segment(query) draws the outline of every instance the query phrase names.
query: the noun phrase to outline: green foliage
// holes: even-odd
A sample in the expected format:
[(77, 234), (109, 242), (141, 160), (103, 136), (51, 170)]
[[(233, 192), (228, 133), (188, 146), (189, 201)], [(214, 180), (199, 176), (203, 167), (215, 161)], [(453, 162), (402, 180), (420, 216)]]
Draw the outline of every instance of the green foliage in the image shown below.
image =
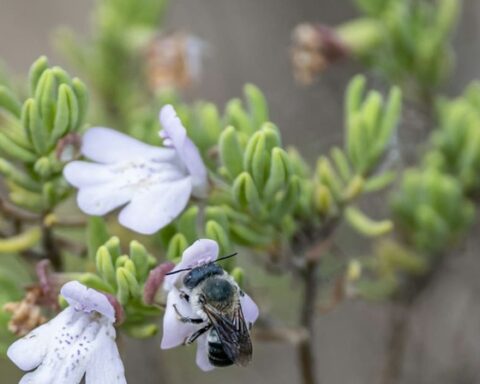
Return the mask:
[[(114, 295), (125, 310), (126, 318), (122, 327), (126, 332), (137, 337), (141, 336), (146, 337), (156, 334), (156, 326), (151, 323), (152, 318), (160, 314), (160, 310), (144, 303), (143, 298), (143, 289), (150, 271), (156, 264), (156, 259), (147, 251), (143, 245), (134, 240), (130, 242), (128, 255), (122, 253), (118, 237), (112, 237), (97, 249), (95, 259), (96, 273), (85, 273), (80, 276), (79, 281), (92, 288)], [(90, 237), (91, 246), (98, 239)]]
[(376, 91), (370, 91), (364, 97), (366, 79), (362, 76), (356, 76), (350, 83), (347, 90), (345, 106), (346, 136), (346, 147), (349, 158), (357, 172), (362, 175), (368, 174), (377, 163), (385, 152), (393, 137), (397, 126), (401, 110), (401, 91), (396, 87), (392, 88), (386, 101), (384, 102), (383, 97)]
[(0, 356), (5, 355), (8, 347), (14, 341), (15, 337), (8, 329), (8, 324), (12, 315), (3, 310), (3, 306), (7, 303), (21, 300), (24, 292), (24, 286), (29, 280), (28, 272), (23, 264), (14, 253), (7, 255), (2, 255), (0, 262)]
[[(330, 222), (341, 219), (346, 208), (348, 220), (356, 230), (367, 236), (378, 236), (392, 230), (392, 223), (388, 221), (375, 222), (353, 208), (348, 209), (351, 203), (364, 193), (367, 185), (370, 191), (377, 191), (387, 187), (396, 175), (392, 171), (374, 172), (388, 149), (400, 116), (401, 96), (398, 88), (393, 88), (384, 105), (383, 97), (375, 91), (368, 93), (364, 102), (365, 82), (361, 76), (352, 81), (347, 92), (346, 102), (347, 128), (346, 149), (334, 147), (330, 152), (330, 156), (321, 156), (313, 173), (297, 151), (283, 148), (280, 131), (274, 124), (268, 121), (268, 107), (261, 91), (252, 85), (246, 85), (244, 91), (246, 105), (238, 98), (227, 103), (223, 116), (209, 103), (197, 104), (192, 110), (180, 103), (179, 114), (189, 133), (207, 160), (214, 186), (206, 207), (202, 210), (196, 205), (189, 206), (179, 218), (162, 231), (162, 240), (167, 249), (167, 258), (176, 262), (185, 248), (198, 238), (205, 237), (213, 239), (219, 243), (221, 255), (229, 254), (239, 245), (261, 250), (274, 249), (288, 243), (298, 232), (307, 229), (314, 231), (319, 230)], [(233, 269), (235, 260), (231, 259), (225, 266), (229, 272)], [(362, 147), (361, 151), (355, 152), (352, 159), (350, 148)]]
[(438, 103), (439, 128), (434, 134), (430, 143), (433, 149), (425, 160), (428, 164), (438, 168), (458, 178), (465, 191), (470, 194), (476, 194), (480, 188), (480, 106), (480, 87), (479, 83), (474, 83), (465, 91), (464, 95), (451, 101), (443, 100)]
[(394, 196), (392, 205), (394, 216), (409, 242), (420, 250), (431, 253), (440, 251), (454, 242), (472, 222), (474, 213), (474, 208), (471, 202), (463, 195), (462, 186), (456, 179), (432, 169), (419, 170), (413, 169), (406, 172), (399, 187)]
[(79, 79), (70, 77), (64, 70), (58, 67), (49, 67), (46, 57), (41, 57), (32, 65), (29, 76), (30, 88), (29, 97), (22, 104), (8, 87), (0, 87), (0, 164), (0, 173), (4, 176), (8, 186), (10, 199), (15, 204), (23, 208), (34, 211), (49, 211), (65, 198), (69, 188), (61, 176), (65, 158), (70, 148), (68, 143), (62, 143), (60, 139), (76, 134), (82, 128), (87, 110), (88, 96), (85, 86)]
[(368, 30), (374, 31), (365, 37), (370, 41), (374, 41), (374, 44), (367, 44), (358, 38), (357, 28), (350, 28), (349, 24), (356, 24), (356, 19), (337, 28), (339, 35), (355, 54), (363, 58), (372, 67), (381, 71), (391, 83), (396, 83), (409, 90), (409, 95), (422, 99), (431, 97), (433, 92), (447, 77), (451, 71), (453, 60), (453, 55), (450, 43), (452, 32), (455, 27), (460, 8), (461, 2), (457, 0), (435, 0), (431, 1), (399, 0), (380, 1), (376, 0), (356, 0), (359, 7), (369, 18), (362, 21), (362, 25), (366, 23), (375, 27)]
[(74, 35), (72, 31), (63, 30), (58, 33), (59, 45), (71, 60), (87, 78), (98, 108), (94, 111), (97, 116), (121, 130), (130, 133), (130, 129), (139, 129), (148, 130), (151, 126), (153, 115), (156, 123), (156, 112), (149, 116), (150, 108), (143, 107), (150, 104), (152, 97), (145, 82), (145, 54), (147, 46), (159, 31), (158, 27), (165, 10), (166, 0), (102, 0), (94, 10), (93, 19), (93, 35), (89, 41), (85, 42), (79, 41)]

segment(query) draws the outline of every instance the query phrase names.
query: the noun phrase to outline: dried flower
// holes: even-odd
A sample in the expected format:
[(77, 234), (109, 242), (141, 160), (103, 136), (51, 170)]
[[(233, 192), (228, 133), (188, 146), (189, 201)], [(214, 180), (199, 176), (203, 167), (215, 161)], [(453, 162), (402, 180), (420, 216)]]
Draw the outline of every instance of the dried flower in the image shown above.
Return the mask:
[(164, 128), (160, 135), (165, 139), (165, 148), (151, 146), (111, 129), (98, 127), (89, 129), (83, 137), (82, 151), (83, 155), (96, 162), (75, 161), (68, 164), (64, 170), (64, 175), (68, 182), (79, 189), (77, 202), (81, 210), (90, 215), (103, 215), (126, 204), (119, 214), (119, 222), (124, 226), (141, 234), (153, 234), (176, 218), (185, 207), (191, 195), (198, 197), (205, 197), (208, 189), (207, 172), (196, 145), (187, 137), (186, 131), (172, 106), (166, 104), (160, 112), (160, 121)]
[(179, 32), (171, 34), (159, 36), (152, 41), (148, 48), (146, 67), (148, 82), (153, 91), (159, 91), (172, 88), (177, 89), (183, 89), (198, 81), (201, 75), (202, 67), (202, 61), (206, 48), (206, 44), (200, 39), (194, 36)]
[(309, 85), (314, 82), (318, 75), (322, 72), (332, 63), (348, 55), (349, 50), (342, 40), (338, 37), (333, 29), (323, 25), (317, 25), (304, 23), (297, 26), (292, 33), (292, 43), (291, 56), (294, 69), (294, 74), (297, 81), (302, 84)]
[[(178, 317), (175, 307), (183, 316), (197, 318), (202, 317), (192, 305), (183, 298), (180, 291), (183, 278), (186, 272), (165, 276), (164, 289), (168, 292), (166, 310), (163, 321), (163, 335), (161, 343), (161, 349), (169, 349), (184, 344), (185, 340), (196, 331), (205, 326), (205, 323), (197, 324), (186, 323), (181, 321)], [(218, 256), (219, 249), (218, 245), (215, 241), (207, 239), (200, 239), (184, 251), (181, 261), (177, 265), (171, 272), (186, 268), (191, 268), (215, 261)], [(208, 356), (208, 348), (207, 333), (197, 338), (197, 346), (196, 363), (202, 370), (207, 371), (211, 370), (215, 367), (210, 363)], [(251, 298), (245, 293), (240, 296), (240, 303), (245, 319), (248, 324), (253, 324), (258, 317), (259, 311), (257, 306)]]
[(70, 305), (48, 323), (44, 324), (10, 346), (7, 352), (8, 357), (21, 369), (29, 372), (21, 380), (21, 384), (39, 384), (43, 383), (56, 384), (78, 384), (85, 375), (85, 384), (119, 384), (126, 383), (123, 364), (120, 358), (115, 341), (116, 334), (113, 325), (115, 318), (115, 310), (104, 295), (73, 280), (63, 286), (61, 293)]
[(12, 316), (9, 322), (8, 327), (9, 331), (18, 336), (23, 336), (46, 321), (46, 318), (42, 315), (40, 306), (38, 304), (43, 293), (41, 287), (33, 287), (28, 289), (25, 298), (19, 302), (11, 302), (7, 303), (3, 306), (3, 310), (12, 314)]

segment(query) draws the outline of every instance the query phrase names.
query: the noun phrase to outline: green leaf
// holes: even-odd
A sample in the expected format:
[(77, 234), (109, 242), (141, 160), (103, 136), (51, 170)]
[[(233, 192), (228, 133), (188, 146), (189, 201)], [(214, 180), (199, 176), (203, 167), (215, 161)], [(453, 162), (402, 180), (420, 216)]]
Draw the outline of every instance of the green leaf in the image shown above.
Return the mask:
[(91, 261), (95, 260), (96, 254), (98, 249), (109, 240), (110, 237), (106, 223), (104, 218), (100, 217), (93, 216), (89, 216), (87, 225), (86, 234), (87, 245), (89, 258)]
[(221, 162), (225, 168), (228, 172), (229, 176), (233, 179), (239, 175), (243, 170), (243, 151), (238, 138), (238, 135), (233, 126), (228, 126), (222, 133), (219, 140), (219, 146), (220, 158)]
[(168, 245), (166, 254), (167, 260), (174, 262), (178, 262), (182, 255), (184, 251), (188, 246), (188, 242), (184, 235), (180, 233), (176, 233), (171, 239)]
[(269, 115), (268, 106), (265, 98), (262, 92), (257, 87), (252, 84), (246, 84), (244, 87), (244, 91), (249, 108), (254, 128), (257, 129), (265, 122), (269, 121)]
[(45, 70), (48, 68), (48, 60), (46, 56), (42, 56), (34, 62), (30, 68), (29, 76), (30, 88), (30, 95), (34, 95), (40, 78)]
[(345, 213), (345, 217), (348, 223), (355, 229), (360, 233), (366, 236), (371, 237), (375, 237), (383, 235), (392, 231), (393, 227), (393, 223), (389, 220), (375, 221), (369, 218), (363, 213), (355, 207), (350, 206), (346, 208)]
[(18, 100), (16, 96), (6, 87), (0, 85), (0, 108), (1, 108), (7, 111), (17, 118), (20, 118), (21, 112), (21, 104)]

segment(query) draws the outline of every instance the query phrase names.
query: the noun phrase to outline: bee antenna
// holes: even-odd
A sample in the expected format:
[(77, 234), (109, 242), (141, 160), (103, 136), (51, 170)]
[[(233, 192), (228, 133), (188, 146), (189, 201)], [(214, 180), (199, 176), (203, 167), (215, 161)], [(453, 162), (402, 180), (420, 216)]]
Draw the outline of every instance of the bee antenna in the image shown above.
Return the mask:
[(235, 256), (239, 253), (238, 252), (234, 252), (236, 253), (233, 253), (229, 255), (222, 257), (216, 260), (215, 262), (221, 261)]
[(167, 273), (166, 272), (165, 276), (169, 275), (173, 275), (178, 273), (191, 270), (193, 268), (184, 268), (186, 269), (181, 269)]

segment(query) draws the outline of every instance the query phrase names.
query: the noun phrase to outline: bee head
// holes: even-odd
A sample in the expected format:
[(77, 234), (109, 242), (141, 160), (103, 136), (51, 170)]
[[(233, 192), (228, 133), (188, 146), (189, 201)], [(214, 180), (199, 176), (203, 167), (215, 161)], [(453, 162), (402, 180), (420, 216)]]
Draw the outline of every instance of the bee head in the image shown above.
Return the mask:
[(212, 276), (219, 275), (223, 275), (223, 269), (219, 266), (213, 263), (210, 263), (194, 268), (187, 273), (184, 278), (183, 281), (184, 286), (190, 289), (197, 287), (201, 282), (208, 278)]

